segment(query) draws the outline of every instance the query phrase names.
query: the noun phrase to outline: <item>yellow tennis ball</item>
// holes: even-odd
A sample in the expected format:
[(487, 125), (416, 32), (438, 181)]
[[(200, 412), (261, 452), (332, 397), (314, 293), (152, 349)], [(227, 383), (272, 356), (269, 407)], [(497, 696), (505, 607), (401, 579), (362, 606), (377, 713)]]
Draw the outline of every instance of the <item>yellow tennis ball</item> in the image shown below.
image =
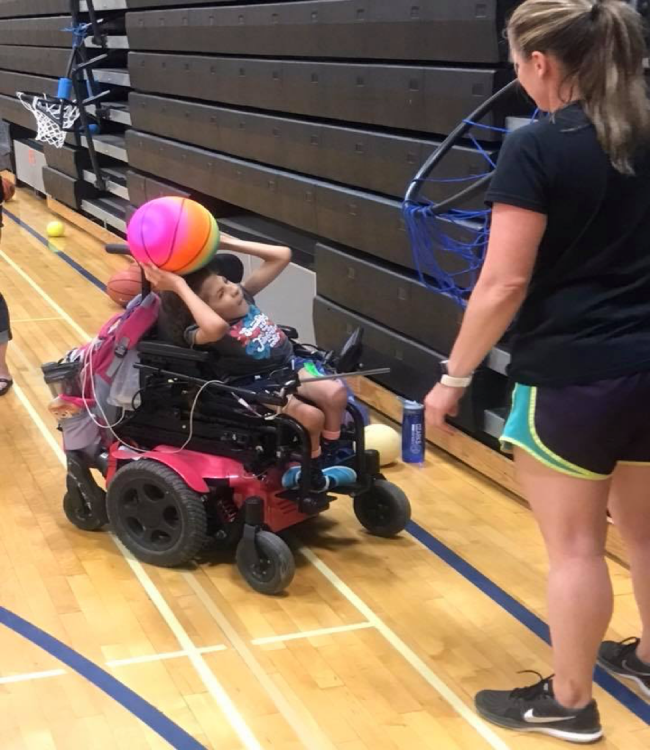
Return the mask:
[(46, 229), (48, 237), (62, 237), (65, 232), (65, 228), (64, 224), (60, 221), (53, 221), (48, 224)]
[(401, 451), (401, 437), (399, 433), (389, 426), (382, 424), (370, 424), (365, 429), (365, 445), (367, 449), (377, 450), (379, 454), (380, 465), (385, 466), (393, 463), (399, 458)]

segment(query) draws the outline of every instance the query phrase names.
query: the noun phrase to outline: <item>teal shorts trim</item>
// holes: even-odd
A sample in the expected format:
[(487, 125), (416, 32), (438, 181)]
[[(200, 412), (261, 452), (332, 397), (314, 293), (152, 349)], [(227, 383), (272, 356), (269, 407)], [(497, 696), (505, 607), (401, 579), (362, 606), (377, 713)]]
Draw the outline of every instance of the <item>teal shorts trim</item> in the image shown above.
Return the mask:
[(562, 457), (543, 442), (538, 433), (537, 427), (538, 409), (537, 403), (538, 389), (533, 386), (516, 384), (513, 393), (511, 410), (500, 439), (502, 450), (507, 453), (511, 453), (516, 446), (522, 449), (549, 468), (576, 478), (592, 480), (604, 480), (610, 477), (611, 473), (598, 473), (582, 467)]

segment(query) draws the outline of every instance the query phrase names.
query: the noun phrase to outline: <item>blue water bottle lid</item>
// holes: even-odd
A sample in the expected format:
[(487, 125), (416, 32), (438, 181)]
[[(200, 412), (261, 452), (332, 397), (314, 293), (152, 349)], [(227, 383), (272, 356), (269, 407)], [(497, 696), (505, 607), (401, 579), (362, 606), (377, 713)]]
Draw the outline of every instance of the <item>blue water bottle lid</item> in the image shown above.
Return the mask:
[(404, 400), (403, 403), (405, 409), (416, 411), (417, 410), (423, 410), (424, 408), (423, 404), (413, 400)]

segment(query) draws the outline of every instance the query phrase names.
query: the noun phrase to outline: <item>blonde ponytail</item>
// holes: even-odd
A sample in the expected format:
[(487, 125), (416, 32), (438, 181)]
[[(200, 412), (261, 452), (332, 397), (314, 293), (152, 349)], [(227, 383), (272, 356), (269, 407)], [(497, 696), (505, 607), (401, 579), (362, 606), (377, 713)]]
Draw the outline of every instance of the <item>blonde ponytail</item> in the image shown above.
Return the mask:
[(567, 80), (579, 91), (587, 115), (595, 127), (601, 145), (616, 169), (623, 174), (634, 174), (634, 161), (640, 150), (650, 144), (650, 112), (643, 65), (647, 52), (642, 18), (630, 4), (620, 0), (526, 0), (514, 12), (508, 24), (508, 37), (514, 48), (527, 59), (535, 51), (553, 54), (564, 68)]

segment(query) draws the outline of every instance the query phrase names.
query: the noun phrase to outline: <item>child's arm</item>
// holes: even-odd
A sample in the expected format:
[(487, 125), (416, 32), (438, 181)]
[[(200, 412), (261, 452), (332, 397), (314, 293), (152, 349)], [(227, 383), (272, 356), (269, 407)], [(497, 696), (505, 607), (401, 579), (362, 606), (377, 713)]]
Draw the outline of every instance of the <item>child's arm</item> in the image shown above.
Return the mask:
[(164, 271), (151, 264), (144, 266), (145, 275), (156, 291), (168, 291), (173, 292), (179, 296), (188, 308), (198, 327), (194, 340), (194, 344), (199, 346), (216, 342), (225, 336), (231, 326), (195, 293), (190, 288), (182, 277), (170, 272)]
[(248, 293), (254, 296), (268, 286), (284, 270), (291, 260), (291, 248), (284, 246), (278, 246), (262, 243), (240, 240), (230, 236), (221, 234), (220, 250), (232, 251), (250, 255), (262, 259), (264, 263), (244, 280), (242, 285)]

